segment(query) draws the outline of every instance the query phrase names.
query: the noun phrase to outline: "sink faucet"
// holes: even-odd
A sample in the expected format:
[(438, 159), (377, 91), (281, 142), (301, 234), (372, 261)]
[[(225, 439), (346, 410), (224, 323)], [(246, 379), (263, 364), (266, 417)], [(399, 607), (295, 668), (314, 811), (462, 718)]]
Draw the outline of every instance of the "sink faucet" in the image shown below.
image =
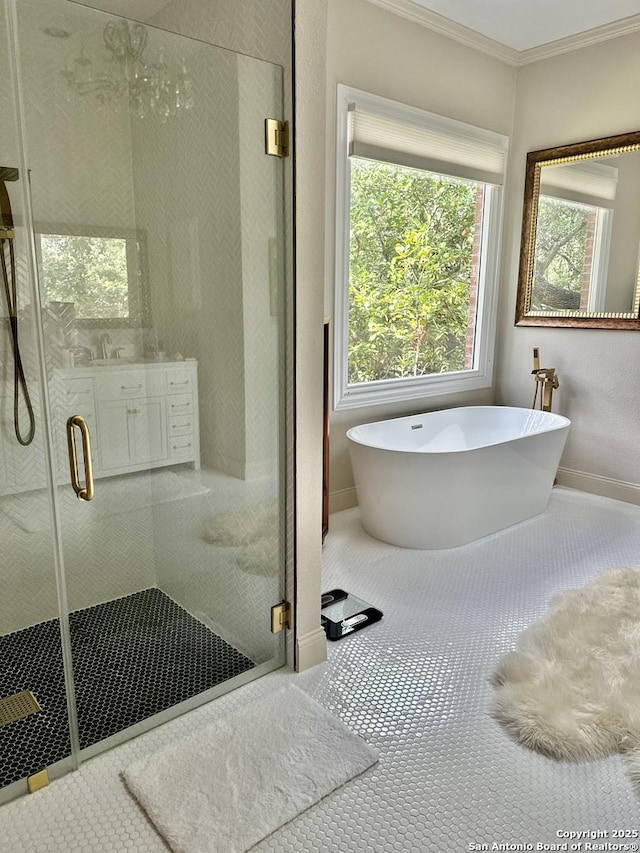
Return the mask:
[(108, 358), (107, 345), (113, 343), (110, 335), (105, 333), (99, 338), (100, 357), (105, 360)]

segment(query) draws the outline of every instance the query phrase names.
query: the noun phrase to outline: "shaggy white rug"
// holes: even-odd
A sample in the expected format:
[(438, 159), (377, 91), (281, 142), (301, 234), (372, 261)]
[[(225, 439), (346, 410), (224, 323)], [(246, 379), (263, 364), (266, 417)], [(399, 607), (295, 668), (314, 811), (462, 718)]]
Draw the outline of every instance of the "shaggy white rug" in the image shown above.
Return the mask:
[(279, 505), (277, 501), (269, 501), (218, 514), (207, 523), (203, 532), (203, 539), (210, 544), (233, 548), (237, 564), (242, 570), (259, 575), (276, 575), (280, 569)]
[(297, 688), (289, 686), (258, 700), (250, 705), (130, 765), (122, 774), (127, 786), (175, 853), (242, 853), (327, 795), (376, 763), (378, 756), (375, 750), (340, 721)]
[(547, 614), (523, 632), (518, 641), (517, 648), (502, 659), (492, 677), (495, 690), (491, 698), (490, 713), (517, 742), (546, 755), (561, 760), (577, 761), (596, 759), (618, 752), (625, 754), (631, 778), (640, 782), (640, 570), (621, 568), (601, 574), (583, 588), (561, 593), (552, 600)]

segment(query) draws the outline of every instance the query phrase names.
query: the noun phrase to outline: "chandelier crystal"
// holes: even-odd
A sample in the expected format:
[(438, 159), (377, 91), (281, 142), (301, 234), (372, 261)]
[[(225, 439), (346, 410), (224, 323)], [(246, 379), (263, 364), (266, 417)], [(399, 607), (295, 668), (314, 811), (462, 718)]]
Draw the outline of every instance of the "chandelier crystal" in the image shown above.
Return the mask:
[(115, 22), (109, 22), (104, 28), (103, 39), (107, 52), (105, 57), (96, 61), (89, 56), (83, 46), (77, 54), (70, 57), (62, 73), (71, 91), (82, 97), (91, 96), (102, 106), (111, 106), (117, 108), (125, 97), (134, 113), (142, 119), (154, 114), (166, 119), (184, 110), (190, 110), (193, 105), (193, 85), (183, 58), (178, 65), (167, 62), (162, 49), (155, 58), (145, 58), (149, 31), (140, 23), (130, 24), (125, 18)]

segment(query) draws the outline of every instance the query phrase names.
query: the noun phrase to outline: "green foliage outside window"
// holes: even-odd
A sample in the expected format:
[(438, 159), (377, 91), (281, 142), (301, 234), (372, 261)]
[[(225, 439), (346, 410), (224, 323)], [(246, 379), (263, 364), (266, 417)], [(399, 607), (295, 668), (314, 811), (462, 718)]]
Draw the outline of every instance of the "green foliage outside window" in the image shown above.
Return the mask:
[(578, 309), (580, 305), (580, 294), (585, 271), (589, 217), (593, 217), (597, 209), (586, 205), (541, 195), (539, 199), (535, 248), (534, 275), (531, 307), (537, 311), (551, 308), (564, 309)]
[(129, 294), (126, 239), (67, 235), (50, 235), (42, 234), (41, 239), (42, 265), (45, 288), (49, 301), (74, 302), (76, 316), (82, 319), (129, 318)]
[(478, 183), (366, 160), (351, 158), (351, 210), (348, 365), (348, 382), (354, 383), (455, 371), (464, 369), (470, 297)]

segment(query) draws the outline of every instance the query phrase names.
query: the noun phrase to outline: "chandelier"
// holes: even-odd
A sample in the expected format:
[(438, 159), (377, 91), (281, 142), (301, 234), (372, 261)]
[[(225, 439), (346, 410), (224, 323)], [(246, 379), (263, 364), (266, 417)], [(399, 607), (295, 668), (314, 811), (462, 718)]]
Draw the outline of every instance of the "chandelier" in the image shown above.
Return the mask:
[(126, 19), (105, 25), (103, 38), (107, 53), (103, 59), (96, 61), (89, 57), (83, 47), (78, 54), (69, 58), (62, 74), (72, 92), (80, 96), (93, 96), (100, 106), (110, 105), (117, 108), (126, 96), (131, 109), (141, 118), (156, 114), (165, 119), (193, 106), (193, 86), (188, 74), (184, 59), (177, 65), (166, 62), (162, 50), (154, 59), (145, 58), (148, 35), (147, 29), (139, 23), (130, 24)]

